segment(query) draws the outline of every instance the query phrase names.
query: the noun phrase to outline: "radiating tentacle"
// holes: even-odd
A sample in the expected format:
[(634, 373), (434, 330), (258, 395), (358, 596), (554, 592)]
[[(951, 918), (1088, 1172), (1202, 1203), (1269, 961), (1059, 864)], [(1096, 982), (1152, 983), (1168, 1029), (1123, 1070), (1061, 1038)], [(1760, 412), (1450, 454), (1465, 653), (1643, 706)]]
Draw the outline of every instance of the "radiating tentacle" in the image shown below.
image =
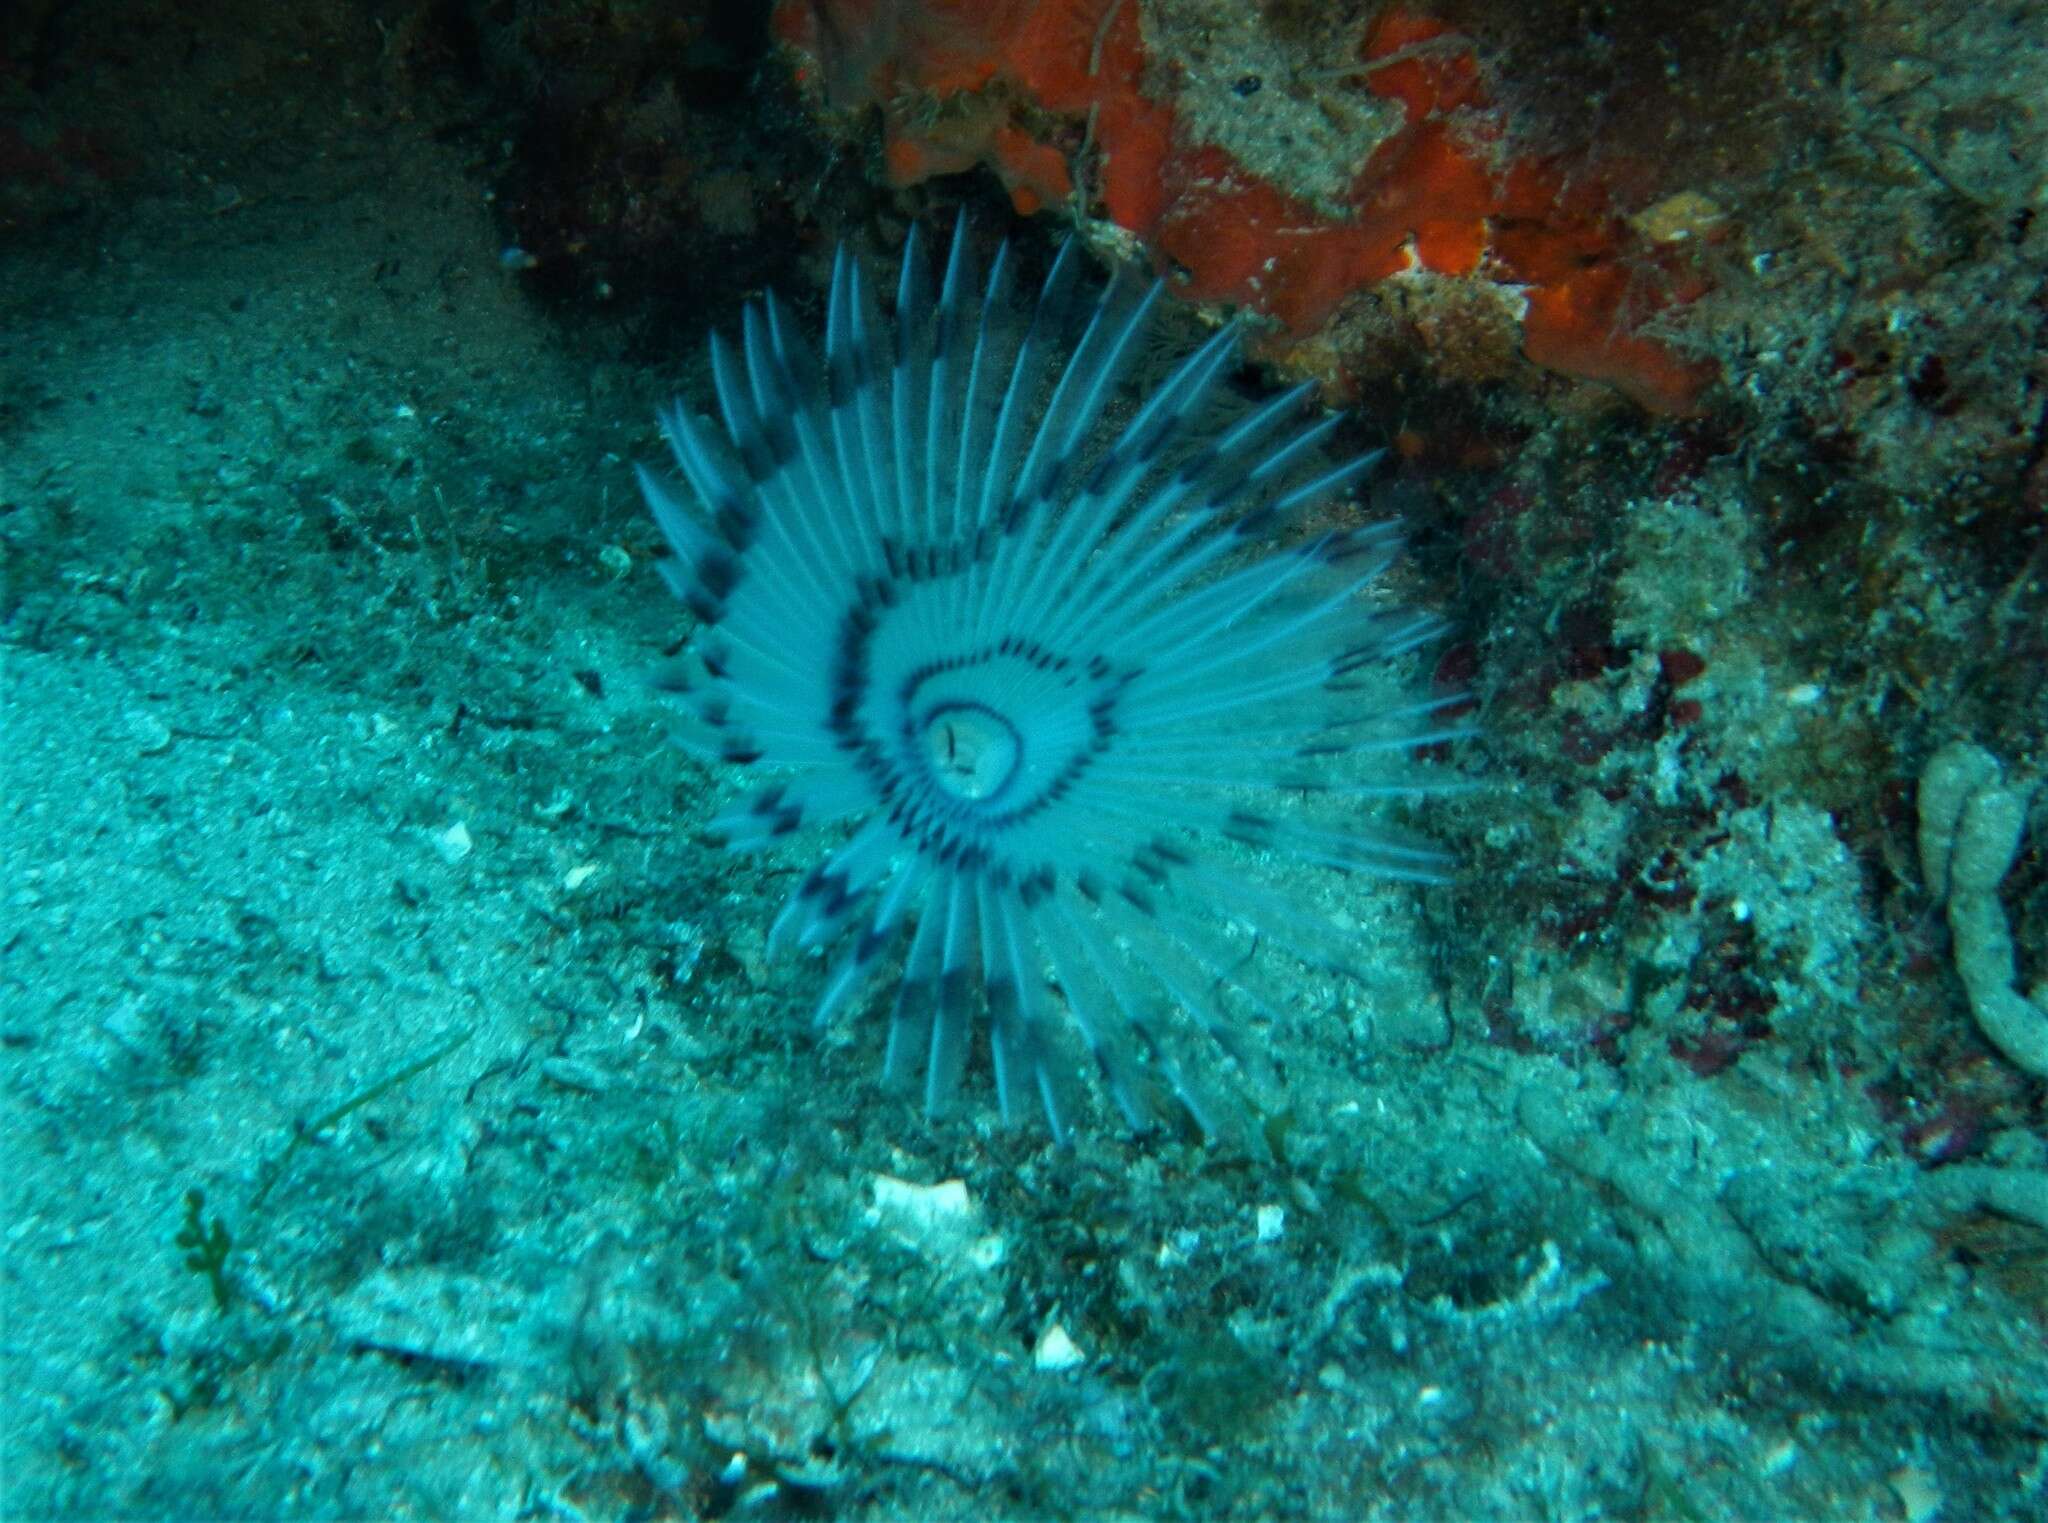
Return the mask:
[(1243, 1018), (1288, 1019), (1275, 977), (1298, 965), (1346, 978), (1368, 954), (1305, 902), (1294, 879), (1303, 868), (1432, 883), (1450, 870), (1440, 850), (1360, 811), (1464, 787), (1421, 765), (1416, 749), (1469, 736), (1462, 695), (1416, 695), (1385, 673), (1443, 630), (1436, 618), (1381, 606), (1374, 589), (1401, 549), (1392, 525), (1351, 523), (1336, 502), (1377, 466), (1378, 452), (1330, 459), (1343, 419), (1308, 414), (1309, 383), (1242, 407), (1234, 396), (1237, 333), (1217, 331), (1140, 397), (1125, 399), (1164, 286), (1121, 279), (1090, 293), (1078, 244), (1061, 247), (1039, 292), (1017, 299), (1018, 256), (998, 244), (982, 277), (964, 218), (935, 273), (913, 228), (887, 319), (859, 262), (842, 250), (832, 262), (821, 352), (772, 293), (742, 311), (736, 343), (711, 339), (712, 422), (678, 406), (661, 415), (680, 481), (643, 469), (640, 486), (670, 553), (661, 575), (698, 620), (690, 659), (669, 663), (656, 680), (685, 716), (680, 742), (711, 764), (773, 768), (775, 776), (721, 809), (712, 825), (730, 848), (777, 851), (822, 826), (845, 833), (798, 876), (769, 931), (768, 949), (824, 959), (814, 1018), (831, 1022), (892, 975), (884, 1074), (937, 1113), (956, 1093), (982, 1031), (1003, 1118), (1038, 1109), (1058, 1141), (1072, 1128), (1061, 1029), (1079, 1036), (1111, 1105), (1134, 1128), (1176, 1103), (1210, 1136), (1228, 1128), (1192, 1049), (1220, 1048), (1256, 1092), (1267, 1087)]

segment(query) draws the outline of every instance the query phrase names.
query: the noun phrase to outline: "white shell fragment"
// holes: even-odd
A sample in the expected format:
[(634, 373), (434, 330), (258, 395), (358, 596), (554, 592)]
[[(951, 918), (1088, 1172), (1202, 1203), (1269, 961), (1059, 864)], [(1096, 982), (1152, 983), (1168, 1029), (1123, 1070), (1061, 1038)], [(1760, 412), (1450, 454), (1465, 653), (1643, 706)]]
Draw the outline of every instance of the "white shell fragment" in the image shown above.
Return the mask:
[(918, 1236), (955, 1231), (972, 1222), (975, 1210), (963, 1180), (954, 1179), (927, 1186), (885, 1175), (876, 1175), (874, 1182), (874, 1210), (878, 1219)]
[(899, 1238), (934, 1258), (954, 1259), (977, 1271), (992, 1268), (1003, 1261), (1005, 1250), (1001, 1237), (980, 1233), (980, 1212), (962, 1180), (954, 1179), (924, 1186), (880, 1173), (873, 1180), (874, 1203), (868, 1215), (871, 1223), (891, 1229)]

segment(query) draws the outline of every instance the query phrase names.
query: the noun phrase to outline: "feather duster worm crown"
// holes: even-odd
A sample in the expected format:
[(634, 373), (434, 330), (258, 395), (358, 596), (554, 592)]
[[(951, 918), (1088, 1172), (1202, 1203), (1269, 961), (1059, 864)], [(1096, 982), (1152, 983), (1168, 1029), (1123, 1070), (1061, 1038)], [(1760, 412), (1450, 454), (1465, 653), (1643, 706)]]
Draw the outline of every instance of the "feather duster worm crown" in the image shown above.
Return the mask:
[(1308, 384), (1254, 405), (1234, 400), (1235, 331), (1222, 329), (1141, 397), (1124, 396), (1162, 291), (1120, 279), (1090, 293), (1073, 243), (1062, 248), (1035, 302), (1017, 297), (1007, 244), (980, 281), (963, 224), (936, 284), (912, 235), (889, 322), (843, 248), (833, 266), (822, 364), (772, 294), (745, 311), (738, 355), (714, 334), (710, 354), (722, 428), (672, 406), (661, 419), (687, 493), (642, 469), (641, 486), (675, 557), (661, 567), (699, 623), (686, 666), (660, 679), (687, 711), (679, 740), (702, 757), (776, 774), (714, 822), (732, 848), (755, 848), (811, 827), (854, 821), (809, 869), (773, 924), (769, 948), (837, 949), (816, 1013), (824, 1023), (896, 967), (885, 1069), (937, 1109), (958, 1086), (977, 1032), (985, 1027), (1003, 1117), (1040, 1105), (1056, 1137), (1070, 1126), (1069, 1032), (1092, 1054), (1110, 1097), (1134, 1127), (1154, 1115), (1162, 1083), (1208, 1132), (1216, 1114), (1186, 1050), (1197, 1033), (1249, 1064), (1244, 1022), (1277, 1004), (1251, 969), (1272, 954), (1339, 969), (1354, 953), (1299, 892), (1306, 868), (1435, 879), (1442, 856), (1360, 817), (1373, 800), (1411, 796), (1433, 785), (1403, 773), (1411, 748), (1464, 732), (1439, 718), (1448, 701), (1393, 700), (1379, 668), (1437, 633), (1434, 618), (1375, 606), (1371, 588), (1398, 550), (1390, 525), (1317, 528), (1311, 518), (1373, 467), (1375, 455), (1332, 464), (1322, 448), (1341, 419), (1302, 420)]

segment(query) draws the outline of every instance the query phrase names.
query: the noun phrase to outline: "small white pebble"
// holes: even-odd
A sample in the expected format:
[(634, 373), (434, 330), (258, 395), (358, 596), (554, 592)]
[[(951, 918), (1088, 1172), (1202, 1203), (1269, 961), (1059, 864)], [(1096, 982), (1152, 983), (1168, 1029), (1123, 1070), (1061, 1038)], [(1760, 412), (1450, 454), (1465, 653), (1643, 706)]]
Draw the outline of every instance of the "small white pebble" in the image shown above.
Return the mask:
[(563, 889), (573, 893), (601, 871), (600, 864), (584, 863), (571, 868), (563, 877)]
[(431, 838), (436, 851), (444, 861), (452, 865), (466, 858), (472, 852), (474, 843), (464, 823), (458, 820)]
[(1060, 1324), (1053, 1324), (1044, 1331), (1037, 1343), (1033, 1358), (1035, 1367), (1044, 1371), (1062, 1371), (1076, 1367), (1085, 1362), (1085, 1357)]
[(1255, 1215), (1255, 1241), (1259, 1243), (1269, 1243), (1277, 1240), (1284, 1234), (1285, 1208), (1277, 1205), (1267, 1204), (1256, 1207)]
[(987, 1270), (999, 1266), (1006, 1256), (1006, 1245), (1004, 1239), (998, 1235), (990, 1234), (978, 1238), (970, 1245), (967, 1255), (967, 1262), (973, 1267), (980, 1270)]
[(128, 721), (131, 736), (137, 753), (146, 756), (160, 755), (168, 751), (173, 743), (173, 732), (161, 718), (145, 709), (130, 710)]
[(1905, 1466), (1889, 1475), (1888, 1481), (1897, 1497), (1907, 1523), (1931, 1523), (1942, 1512), (1944, 1497), (1934, 1477), (1926, 1471), (1913, 1466)]

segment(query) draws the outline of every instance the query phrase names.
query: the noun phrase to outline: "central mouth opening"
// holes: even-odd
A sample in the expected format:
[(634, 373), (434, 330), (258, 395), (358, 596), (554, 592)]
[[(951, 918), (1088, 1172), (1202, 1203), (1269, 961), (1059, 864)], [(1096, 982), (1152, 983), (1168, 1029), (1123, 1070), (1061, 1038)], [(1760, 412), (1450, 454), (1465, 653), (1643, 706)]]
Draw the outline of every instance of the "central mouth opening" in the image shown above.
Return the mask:
[(1009, 719), (981, 704), (953, 703), (935, 710), (925, 722), (924, 739), (932, 776), (948, 795), (970, 802), (986, 800), (1000, 792), (1019, 771), (1022, 759), (1022, 738)]

